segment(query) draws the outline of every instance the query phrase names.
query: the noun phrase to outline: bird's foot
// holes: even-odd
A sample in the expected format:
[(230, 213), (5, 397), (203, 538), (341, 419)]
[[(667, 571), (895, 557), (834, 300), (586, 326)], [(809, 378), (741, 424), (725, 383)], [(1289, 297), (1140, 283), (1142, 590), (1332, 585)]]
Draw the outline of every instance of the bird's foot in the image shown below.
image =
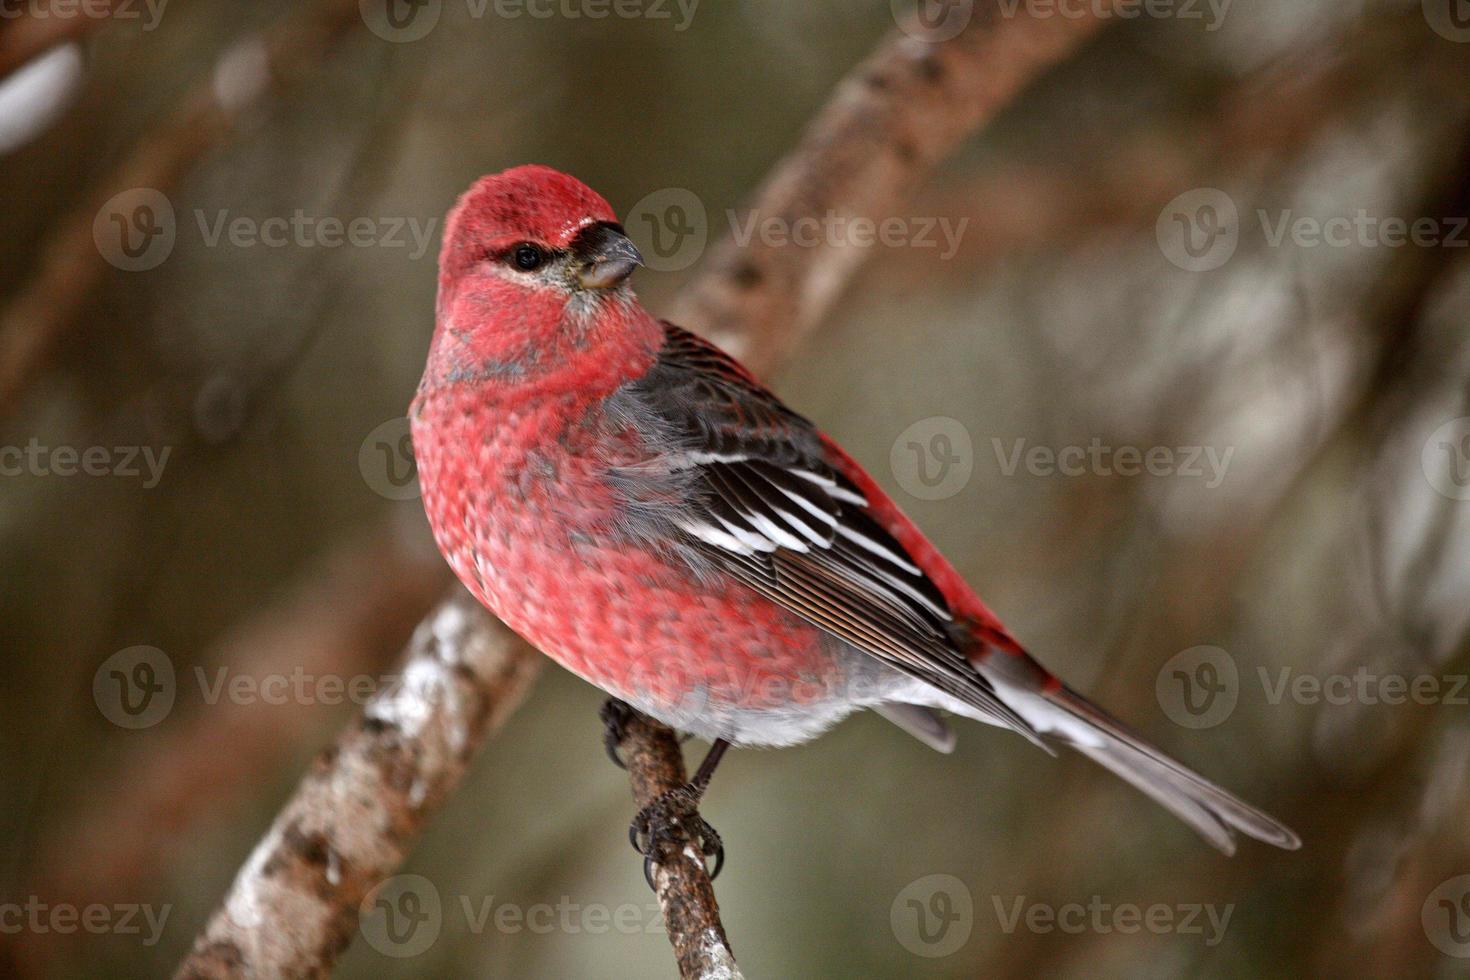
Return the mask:
[(662, 794), (637, 814), (630, 825), (629, 838), (634, 849), (644, 856), (644, 873), (650, 888), (655, 888), (653, 871), (674, 848), (680, 847), (686, 840), (694, 843), (705, 859), (711, 881), (718, 876), (724, 864), (724, 849), (722, 840), (716, 829), (700, 816), (697, 809), (704, 787), (692, 782)]
[(626, 765), (619, 754), (619, 748), (626, 733), (626, 726), (635, 711), (627, 703), (615, 698), (608, 698), (599, 710), (599, 716), (604, 726), (604, 747), (610, 759), (618, 768), (626, 770)]

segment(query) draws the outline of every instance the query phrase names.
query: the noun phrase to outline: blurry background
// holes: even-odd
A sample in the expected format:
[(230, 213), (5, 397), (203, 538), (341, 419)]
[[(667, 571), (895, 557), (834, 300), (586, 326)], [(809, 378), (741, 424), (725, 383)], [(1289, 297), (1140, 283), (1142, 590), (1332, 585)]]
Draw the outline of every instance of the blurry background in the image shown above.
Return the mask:
[[(939, 756), (871, 715), (852, 719), (815, 744), (728, 758), (703, 808), (730, 850), (717, 890), (734, 950), (748, 976), (1061, 976), (1470, 975), (1470, 686), (1470, 228), (1470, 10), (1462, 0), (1237, 0), (1119, 21), (1033, 87), (909, 202), (905, 243), (876, 248), (818, 337), (772, 383), (873, 470), (1037, 656), (1174, 754), (1295, 826), (1307, 843), (1294, 855), (1247, 843), (1226, 861), (1162, 811), (1080, 757), (1046, 758), (1018, 738), (966, 724), (953, 757)], [(454, 2), (416, 39), (344, 2), (103, 6), (97, 18), (6, 2), (0, 32), (0, 522), (5, 665), (0, 682), (0, 976), (162, 976), (176, 964), (310, 759), (356, 712), (347, 691), (375, 688), (417, 620), (448, 585), (415, 497), (402, 420), (430, 338), (441, 215), (475, 176), (532, 160), (567, 169), (603, 192), (648, 253), (671, 215), (688, 217), (696, 243), (635, 280), (656, 312), (698, 271), (697, 260), (850, 67), (894, 28), (893, 4), (871, 0), (643, 5), (641, 17), (499, 15)], [(402, 870), (423, 877), (442, 903), (437, 936), (423, 951), (358, 939), (339, 968), (342, 977), (636, 977), (674, 974), (626, 829), (628, 781), (601, 753), (597, 690), (549, 669)]]

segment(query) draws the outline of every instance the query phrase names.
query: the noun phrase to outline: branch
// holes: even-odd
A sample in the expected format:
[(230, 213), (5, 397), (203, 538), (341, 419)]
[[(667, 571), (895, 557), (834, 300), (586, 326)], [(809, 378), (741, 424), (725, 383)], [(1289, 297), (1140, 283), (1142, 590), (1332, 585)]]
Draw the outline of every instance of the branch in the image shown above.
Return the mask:
[[(165, 858), (179, 835), (206, 814), (228, 810), (238, 796), (279, 770), (280, 759), (321, 728), (320, 707), (301, 702), (234, 704), (226, 697), (206, 710), (195, 710), (110, 767), (115, 775), (99, 780), (94, 799), (106, 805), (82, 806), (83, 818), (53, 830), (40, 853), (37, 892), (78, 901), (121, 900), (140, 893), (167, 864)], [(431, 544), (400, 534), (386, 534), (377, 532), (344, 540), (289, 587), (287, 595), (242, 620), (204, 655), (202, 663), (228, 666), (237, 676), (304, 675), (318, 677), (378, 676), (392, 669), (404, 637), (437, 604), (449, 575)]]
[[(77, 325), (91, 295), (111, 271), (93, 239), (93, 221), (111, 196), (129, 189), (147, 188), (163, 192), (176, 185), (202, 156), (230, 136), (244, 116), (268, 97), (302, 80), (319, 70), (327, 50), (360, 19), (358, 5), (350, 0), (322, 0), (305, 14), (290, 18), (262, 37), (249, 39), (231, 48), (155, 132), (143, 137), (115, 171), (83, 197), (81, 206), (59, 220), (56, 227), (39, 245), (35, 277), (0, 314), (0, 417), (13, 411), (59, 341)], [(93, 19), (81, 16), (69, 19), (76, 24)]]
[[(1063, 59), (1104, 24), (1094, 13), (1077, 17), (1004, 16), (1002, 3), (977, 3), (973, 22), (956, 39), (927, 44), (903, 32), (893, 35), (841, 82), (831, 101), (809, 127), (795, 150), (775, 168), (756, 195), (756, 215), (792, 229), (799, 219), (832, 214), (880, 219), (894, 214), (923, 179), (965, 139), (1009, 105), (1032, 79)], [(755, 236), (741, 247), (728, 237), (712, 255), (709, 269), (675, 307), (672, 319), (694, 327), (764, 375), (813, 330), (872, 249), (853, 245), (787, 249)]]
[(55, 10), (55, 3), (47, 3), (18, 19), (0, 22), (0, 83), (17, 70), (39, 56), (66, 42), (78, 40), (87, 34), (100, 28), (121, 4), (121, 0), (93, 0), (94, 4), (86, 16), (73, 12), (69, 14)]
[[(697, 849), (692, 846), (683, 826), (670, 829), (684, 838), (675, 846), (667, 848), (653, 874), (655, 889), (682, 978), (689, 980), (738, 980), (741, 976), (719, 916), (718, 907), (709, 874)], [(687, 779), (681, 749), (673, 730), (635, 712), (625, 726), (620, 751), (630, 775), (635, 803), (641, 809), (665, 793), (685, 786)]]
[[(425, 820), (447, 797), (463, 774), (467, 759), (496, 726), (469, 727), (449, 717), (462, 699), (502, 719), (523, 696), (532, 653), (503, 627), (462, 597), (435, 614), (416, 638), (403, 676), (447, 674), (462, 686), (457, 699), (414, 699), (417, 727), (458, 734), (458, 752), (404, 752), (398, 731), (375, 732), (375, 707), (320, 759), (243, 869), (178, 976), (324, 975), (349, 940), (362, 897), (396, 869)], [(1003, 18), (998, 5), (988, 6), (957, 39), (930, 44), (896, 33), (846, 79), (793, 153), (778, 166), (756, 197), (758, 212), (790, 221), (831, 212), (881, 219), (892, 214), (939, 160), (1015, 98), (1026, 83), (1066, 55), (1101, 25), (1097, 18)], [(678, 308), (678, 318), (714, 337), (761, 371), (769, 371), (825, 314), (869, 250), (835, 245), (779, 250), (755, 242), (739, 250), (727, 239)], [(738, 978), (703, 863), (680, 852), (659, 866), (655, 876), (658, 897), (683, 977)], [(684, 782), (678, 745), (663, 726), (634, 719), (625, 745), (639, 805)], [(484, 647), (497, 651), (500, 670), (463, 676), (441, 664), (467, 662)], [(433, 787), (422, 799), (404, 800), (407, 785)], [(387, 756), (397, 768), (384, 773), (380, 759)], [(502, 678), (514, 667), (515, 684)]]
[(457, 785), (476, 751), (520, 704), (545, 660), (462, 592), (444, 602), (416, 631), (405, 656), (400, 680), (366, 704), (362, 715), (320, 756), (238, 874), (224, 905), (214, 914), (176, 975), (180, 978), (268, 977), (324, 977), (355, 932), (361, 903), (377, 885), (396, 871), (428, 820)]

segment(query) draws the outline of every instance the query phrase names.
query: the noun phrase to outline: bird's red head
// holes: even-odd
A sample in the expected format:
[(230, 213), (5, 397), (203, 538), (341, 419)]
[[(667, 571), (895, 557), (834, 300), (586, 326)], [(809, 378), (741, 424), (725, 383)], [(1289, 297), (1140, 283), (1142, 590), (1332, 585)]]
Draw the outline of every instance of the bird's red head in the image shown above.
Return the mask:
[(499, 369), (507, 376), (524, 376), (532, 364), (554, 361), (558, 352), (593, 349), (641, 314), (625, 282), (642, 260), (606, 200), (575, 178), (541, 165), (525, 165), (479, 179), (459, 200), (448, 217), (439, 263), (438, 327), (429, 370), (450, 378), (485, 377)]
[(581, 231), (599, 223), (616, 224), (616, 217), (605, 199), (573, 177), (541, 165), (524, 165), (478, 179), (461, 197), (449, 215), (440, 256), (440, 282), (454, 281), (490, 260), (507, 257), (515, 246), (528, 242), (550, 253), (567, 250)]

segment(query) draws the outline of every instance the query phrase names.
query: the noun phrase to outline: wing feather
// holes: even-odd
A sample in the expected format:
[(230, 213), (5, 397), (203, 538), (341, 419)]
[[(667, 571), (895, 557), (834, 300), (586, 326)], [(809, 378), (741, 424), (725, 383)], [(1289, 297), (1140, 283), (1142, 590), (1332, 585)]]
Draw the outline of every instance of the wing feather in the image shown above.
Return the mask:
[(622, 407), (624, 416), (646, 429), (646, 441), (659, 446), (667, 470), (687, 480), (687, 490), (672, 522), (699, 553), (763, 595), (821, 629), (898, 670), (934, 686), (1042, 745), (1034, 729), (1001, 700), (991, 683), (981, 676), (951, 636), (952, 615), (941, 591), (893, 536), (869, 515), (866, 496), (827, 462), (820, 437), (808, 421), (789, 409), (728, 356), (687, 331), (666, 323), (666, 343), (651, 371), (619, 394), (633, 402)]

